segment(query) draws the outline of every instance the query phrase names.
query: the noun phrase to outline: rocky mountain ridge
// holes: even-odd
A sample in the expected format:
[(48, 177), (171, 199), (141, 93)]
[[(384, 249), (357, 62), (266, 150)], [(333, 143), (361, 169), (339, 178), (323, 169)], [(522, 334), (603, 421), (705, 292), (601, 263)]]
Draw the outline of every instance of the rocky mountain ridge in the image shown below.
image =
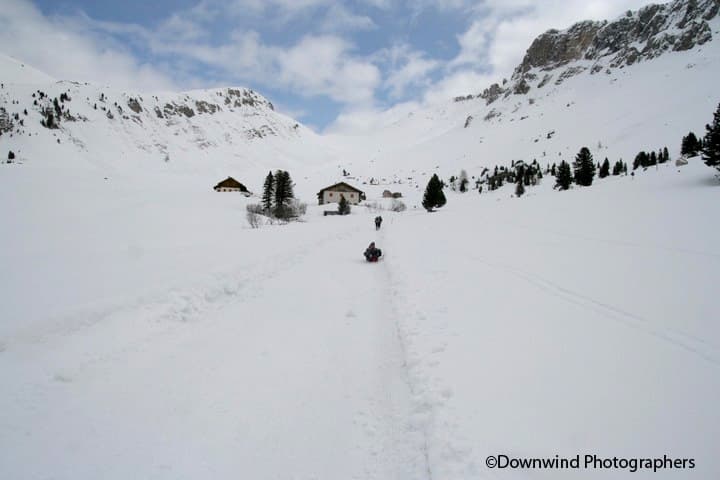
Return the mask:
[(199, 156), (227, 156), (229, 152), (239, 157), (253, 144), (274, 138), (290, 145), (302, 138), (313, 137), (314, 133), (294, 120), (275, 111), (274, 104), (252, 89), (231, 87), (175, 93), (150, 94), (125, 91), (91, 84), (40, 77), (22, 63), (8, 57), (0, 56), (0, 71), (6, 72), (8, 80), (0, 85), (0, 143), (4, 158), (9, 150), (20, 154), (16, 161), (38, 157), (33, 151), (47, 151), (49, 144), (61, 144), (78, 152), (96, 156), (98, 147), (116, 144), (116, 149), (138, 158), (147, 157), (168, 161), (172, 158), (190, 158)]
[(479, 94), (456, 97), (456, 102), (478, 98), (483, 99), (488, 106), (502, 96), (527, 94), (533, 88), (540, 89), (551, 82), (560, 85), (567, 79), (582, 73), (596, 74), (602, 72), (609, 74), (614, 70), (656, 58), (668, 52), (686, 51), (705, 44), (713, 39), (712, 22), (717, 19), (720, 11), (720, 0), (675, 0), (670, 3), (649, 5), (634, 12), (629, 11), (615, 21), (581, 21), (563, 31), (550, 30), (537, 37), (529, 47), (521, 63), (516, 67), (510, 81), (492, 85)]

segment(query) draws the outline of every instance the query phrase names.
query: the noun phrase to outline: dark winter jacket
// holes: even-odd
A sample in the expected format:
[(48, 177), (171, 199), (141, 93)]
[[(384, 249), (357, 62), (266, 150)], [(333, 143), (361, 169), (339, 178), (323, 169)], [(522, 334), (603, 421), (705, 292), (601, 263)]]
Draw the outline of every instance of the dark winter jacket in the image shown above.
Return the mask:
[(381, 250), (375, 247), (374, 243), (372, 243), (366, 250), (364, 253), (365, 256), (368, 261), (379, 258), (382, 254)]

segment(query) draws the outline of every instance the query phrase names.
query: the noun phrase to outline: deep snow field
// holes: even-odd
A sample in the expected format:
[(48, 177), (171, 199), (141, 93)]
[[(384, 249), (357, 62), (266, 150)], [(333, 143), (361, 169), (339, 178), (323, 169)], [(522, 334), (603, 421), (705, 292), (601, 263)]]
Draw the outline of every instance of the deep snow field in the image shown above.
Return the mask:
[[(431, 215), (418, 207), (420, 191), (407, 191), (405, 213), (380, 212), (386, 221), (376, 234), (371, 219), (379, 213), (358, 205), (348, 217), (324, 217), (312, 194), (316, 186), (296, 177), (298, 195), (310, 205), (304, 222), (251, 229), (245, 219), (245, 197), (214, 192), (191, 175), (131, 174), (104, 179), (100, 170), (53, 168), (29, 164), (5, 169), (0, 177), (0, 217), (3, 223), (0, 275), (0, 479), (244, 478), (253, 479), (672, 478), (718, 479), (717, 440), (720, 434), (720, 335), (714, 297), (720, 265), (719, 183), (698, 158), (683, 168), (665, 165), (631, 176), (597, 180), (593, 187), (555, 193), (550, 176), (522, 198), (511, 198), (512, 186), (487, 194), (446, 192), (449, 204)], [(695, 470), (630, 473), (626, 471), (490, 470), (485, 465), (485, 456), (550, 457), (590, 453), (606, 456), (695, 458)], [(374, 239), (387, 255), (379, 264), (365, 264), (361, 251)], [(371, 202), (378, 199), (386, 186), (364, 187)]]

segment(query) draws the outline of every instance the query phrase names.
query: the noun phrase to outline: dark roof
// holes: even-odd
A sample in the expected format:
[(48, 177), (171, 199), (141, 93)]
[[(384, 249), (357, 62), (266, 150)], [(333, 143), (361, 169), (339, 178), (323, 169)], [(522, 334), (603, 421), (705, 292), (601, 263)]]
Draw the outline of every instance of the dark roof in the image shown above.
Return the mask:
[(318, 194), (318, 196), (321, 196), (323, 192), (327, 190), (331, 190), (345, 192), (357, 192), (361, 194), (365, 194), (362, 191), (344, 182), (339, 182), (339, 183), (332, 185), (321, 190)]
[(214, 189), (225, 188), (239, 188), (242, 192), (247, 192), (247, 188), (242, 184), (233, 178), (229, 177), (222, 181), (215, 186)]

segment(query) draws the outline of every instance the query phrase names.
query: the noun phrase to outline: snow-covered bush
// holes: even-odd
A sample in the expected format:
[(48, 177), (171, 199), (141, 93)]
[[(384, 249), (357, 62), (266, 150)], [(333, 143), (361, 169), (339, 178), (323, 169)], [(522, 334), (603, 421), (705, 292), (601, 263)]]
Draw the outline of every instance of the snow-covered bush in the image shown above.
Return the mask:
[(260, 215), (265, 215), (266, 213), (262, 205), (258, 204), (247, 204), (245, 209), (249, 212)]

